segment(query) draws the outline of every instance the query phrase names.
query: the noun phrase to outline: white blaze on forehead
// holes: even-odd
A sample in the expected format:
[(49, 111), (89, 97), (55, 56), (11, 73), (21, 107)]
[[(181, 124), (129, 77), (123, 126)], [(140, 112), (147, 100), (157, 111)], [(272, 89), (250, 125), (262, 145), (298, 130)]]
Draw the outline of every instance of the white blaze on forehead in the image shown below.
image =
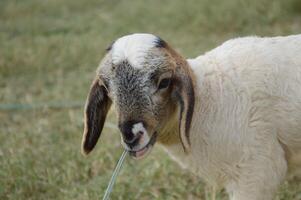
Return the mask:
[(141, 122), (139, 123), (137, 123), (132, 126), (132, 133), (135, 135), (137, 135), (139, 132), (146, 133), (146, 130)]
[(143, 66), (144, 59), (147, 54), (149, 49), (154, 47), (156, 44), (157, 37), (151, 34), (131, 34), (133, 35), (128, 35), (120, 38), (114, 43), (111, 50), (112, 52), (112, 60), (113, 64), (117, 64), (125, 60), (126, 60), (130, 63), (132, 67), (137, 68), (142, 68)]

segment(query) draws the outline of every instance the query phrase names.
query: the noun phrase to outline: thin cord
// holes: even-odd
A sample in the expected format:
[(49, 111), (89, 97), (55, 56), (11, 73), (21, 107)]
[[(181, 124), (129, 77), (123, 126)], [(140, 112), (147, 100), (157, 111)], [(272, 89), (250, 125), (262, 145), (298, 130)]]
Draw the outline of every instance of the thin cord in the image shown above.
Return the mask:
[(28, 110), (44, 109), (46, 108), (51, 109), (55, 109), (74, 108), (79, 108), (84, 106), (84, 103), (82, 102), (46, 102), (48, 103), (43, 103), (25, 104), (17, 104), (19, 103), (13, 104), (0, 104), (0, 110), (9, 111)]
[(128, 152), (127, 150), (124, 150), (116, 166), (112, 176), (110, 180), (109, 184), (106, 190), (104, 195), (103, 200), (108, 200), (113, 188), (113, 186), (116, 180), (117, 175), (118, 175), (123, 164), (125, 158)]

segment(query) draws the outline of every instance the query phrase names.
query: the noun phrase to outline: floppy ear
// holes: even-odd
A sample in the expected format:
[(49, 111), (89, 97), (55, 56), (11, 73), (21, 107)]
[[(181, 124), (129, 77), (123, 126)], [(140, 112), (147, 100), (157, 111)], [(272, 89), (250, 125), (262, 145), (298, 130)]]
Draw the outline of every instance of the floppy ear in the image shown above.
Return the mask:
[(103, 128), (107, 113), (111, 105), (111, 101), (107, 95), (107, 91), (103, 84), (101, 80), (97, 79), (96, 78), (93, 82), (88, 95), (85, 107), (85, 119), (84, 130), (82, 142), (82, 151), (84, 154), (88, 154), (91, 150), (92, 151), (96, 144)]
[(182, 63), (177, 63), (174, 76), (175, 80), (174, 89), (174, 96), (180, 108), (179, 123), (179, 132), (181, 141), (185, 152), (189, 152), (190, 148), (190, 135), (189, 135), (192, 118), (194, 109), (195, 99), (194, 88), (193, 83), (192, 74), (186, 62), (180, 62)]

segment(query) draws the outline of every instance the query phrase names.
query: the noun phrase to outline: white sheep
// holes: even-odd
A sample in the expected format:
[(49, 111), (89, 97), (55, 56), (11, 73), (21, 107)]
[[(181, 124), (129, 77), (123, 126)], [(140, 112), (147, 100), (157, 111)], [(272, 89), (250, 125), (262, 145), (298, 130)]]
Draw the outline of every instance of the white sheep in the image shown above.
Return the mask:
[(225, 187), (231, 200), (268, 200), (273, 199), (275, 192), (286, 176), (289, 171), (300, 169), (301, 163), (301, 35), (267, 38), (251, 37), (232, 39), (211, 51), (194, 59), (185, 60), (166, 43), (162, 39), (150, 34), (132, 34), (118, 39), (112, 45), (101, 63), (87, 99), (85, 114), (85, 127), (83, 139), (83, 151), (88, 154), (94, 147), (102, 130), (106, 115), (113, 101), (117, 113), (119, 126), (123, 138), (122, 142), (125, 148), (129, 150), (132, 156), (136, 158), (141, 158), (149, 152), (156, 141), (162, 144), (171, 157), (178, 162), (181, 166), (190, 170), (201, 177), (216, 188)]

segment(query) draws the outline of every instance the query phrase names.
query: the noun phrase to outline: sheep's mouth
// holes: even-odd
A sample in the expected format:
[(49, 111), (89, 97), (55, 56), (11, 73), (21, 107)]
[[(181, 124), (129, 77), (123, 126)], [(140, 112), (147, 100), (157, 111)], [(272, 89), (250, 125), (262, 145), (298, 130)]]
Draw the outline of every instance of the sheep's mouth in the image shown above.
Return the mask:
[(142, 148), (140, 149), (135, 151), (131, 151), (131, 149), (129, 152), (132, 157), (136, 159), (140, 159), (144, 157), (149, 154), (152, 148), (156, 141), (157, 136), (157, 132), (154, 132), (154, 133), (151, 138), (147, 145), (146, 145)]

